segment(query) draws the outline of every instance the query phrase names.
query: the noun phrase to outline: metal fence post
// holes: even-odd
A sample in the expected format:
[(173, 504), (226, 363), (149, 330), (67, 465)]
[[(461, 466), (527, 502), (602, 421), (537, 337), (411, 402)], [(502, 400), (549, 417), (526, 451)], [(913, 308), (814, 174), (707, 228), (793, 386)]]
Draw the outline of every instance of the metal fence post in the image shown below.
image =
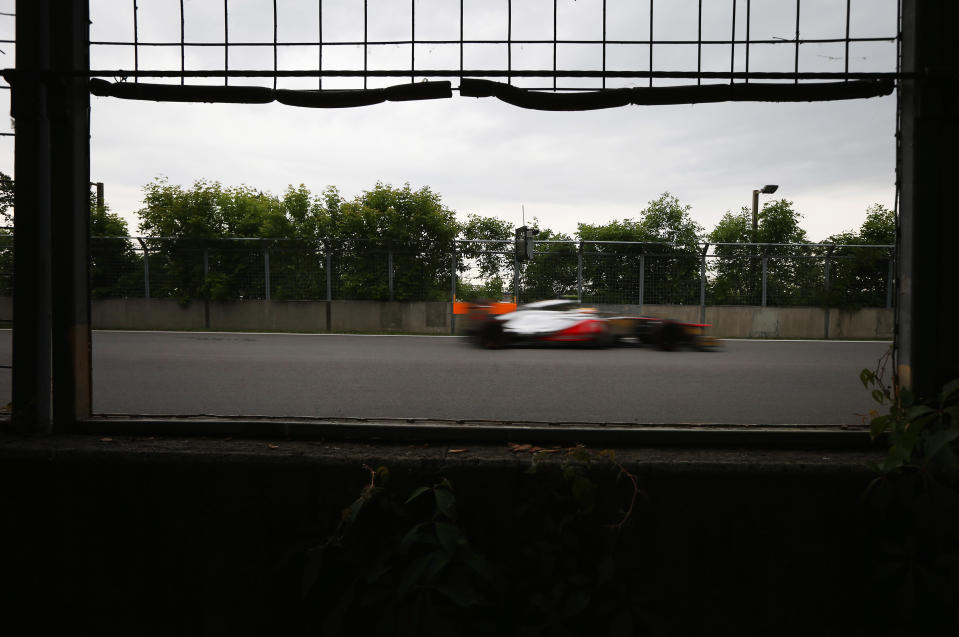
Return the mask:
[(583, 290), (583, 243), (581, 240), (578, 245), (577, 258), (577, 278), (578, 302), (582, 304)]
[(706, 254), (710, 244), (706, 242), (702, 249), (701, 255), (700, 272), (700, 323), (705, 323), (706, 315)]
[(144, 273), (144, 282), (145, 298), (147, 299), (151, 298), (150, 287), (149, 264), (149, 251), (144, 239), (138, 237), (137, 239), (141, 246), (143, 251)]
[(457, 263), (456, 246), (454, 242), (451, 247), (451, 290), (450, 313), (450, 322), (451, 334), (455, 334), (455, 321), (456, 317), (455, 312), (455, 307), (457, 287)]
[(644, 302), (644, 288), (645, 258), (645, 254), (640, 254), (639, 281), (639, 289), (638, 304), (641, 312)]
[(392, 244), (388, 244), (388, 278), (389, 300), (394, 302), (394, 283), (393, 260)]
[(519, 289), (520, 285), (519, 280), (519, 262), (514, 251), (514, 301), (517, 305), (520, 302), (519, 297)]
[(831, 258), (834, 249), (831, 245), (827, 250), (824, 267), (824, 293), (825, 297), (824, 320), (824, 339), (829, 339), (830, 309), (831, 302), (830, 293)]
[(762, 274), (761, 304), (762, 307), (766, 307), (767, 303), (767, 257), (763, 256), (761, 260)]
[(894, 256), (890, 255), (888, 262), (887, 291), (886, 289), (886, 308), (891, 310), (893, 303), (893, 299), (895, 279), (895, 263)]
[(332, 266), (331, 251), (329, 245), (325, 245), (325, 259), (326, 281), (326, 301), (332, 301), (332, 277), (331, 264)]
[(265, 300), (271, 300), (271, 291), (270, 268), (270, 252), (268, 247), (264, 249), (265, 287)]

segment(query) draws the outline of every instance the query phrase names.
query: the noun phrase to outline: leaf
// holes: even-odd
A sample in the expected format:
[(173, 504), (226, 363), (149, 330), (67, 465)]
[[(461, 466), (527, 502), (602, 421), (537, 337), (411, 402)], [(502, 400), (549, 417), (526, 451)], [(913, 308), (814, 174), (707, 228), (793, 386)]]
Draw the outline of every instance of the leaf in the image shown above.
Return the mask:
[(463, 583), (458, 583), (454, 585), (436, 586), (432, 586), (424, 587), (429, 590), (433, 590), (445, 596), (458, 607), (463, 608), (480, 605), (484, 602), (483, 598), (479, 595), (477, 591), (468, 585)]
[(422, 486), (415, 489), (414, 490), (405, 502), (405, 504), (408, 504), (424, 493), (430, 491), (431, 487)]
[(957, 378), (945, 383), (940, 394), (940, 404), (945, 404), (954, 395), (959, 394), (959, 378)]
[(588, 607), (591, 600), (591, 596), (589, 592), (585, 590), (574, 590), (567, 598), (565, 602), (563, 612), (566, 617), (573, 617), (579, 615)]
[(460, 448), (458, 449), (450, 449), (449, 448), (448, 453), (452, 454), (456, 454), (463, 453), (469, 451), (466, 449)]
[(879, 389), (874, 389), (871, 393), (873, 400), (878, 403), (882, 404), (885, 398), (885, 394)]
[(450, 520), (455, 520), (456, 516), (455, 503), (455, 496), (450, 490), (443, 488), (438, 488), (434, 490), (435, 501), (437, 508), (443, 516)]
[(423, 528), (429, 525), (431, 523), (426, 522), (415, 525), (407, 532), (401, 540), (399, 550), (402, 555), (408, 553), (413, 544), (423, 541), (424, 539), (431, 538), (431, 536), (422, 532)]
[(451, 524), (444, 522), (436, 522), (435, 527), (436, 537), (440, 544), (447, 553), (454, 554), (458, 548), (467, 545), (467, 540), (460, 528)]
[(630, 637), (634, 635), (632, 618), (628, 610), (621, 610), (613, 619), (610, 623), (607, 633), (607, 637)]
[(864, 387), (868, 388), (869, 384), (875, 381), (875, 374), (869, 368), (865, 368), (861, 370), (859, 377)]

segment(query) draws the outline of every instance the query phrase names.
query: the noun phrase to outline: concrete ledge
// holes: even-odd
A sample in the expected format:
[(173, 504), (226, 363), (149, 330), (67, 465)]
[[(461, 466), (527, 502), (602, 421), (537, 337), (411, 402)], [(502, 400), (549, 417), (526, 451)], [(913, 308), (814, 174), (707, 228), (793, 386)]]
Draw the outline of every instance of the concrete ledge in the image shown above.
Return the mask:
[(206, 327), (204, 302), (194, 301), (184, 304), (172, 299), (145, 299), (127, 298), (125, 299), (97, 299), (91, 301), (91, 321), (94, 329), (163, 330), (200, 330)]
[[(98, 299), (91, 302), (94, 329), (197, 330), (201, 329), (312, 332), (387, 332), (447, 335), (453, 332), (451, 304), (444, 302), (312, 301), (276, 301), (254, 300), (209, 302), (209, 314), (204, 301), (193, 301), (185, 305), (170, 299)], [(800, 307), (713, 306), (706, 308), (706, 322), (712, 324), (711, 333), (719, 338), (838, 339), (892, 339), (894, 314), (892, 309), (866, 308), (855, 310), (830, 309), (828, 315), (824, 308)], [(666, 318), (697, 324), (702, 319), (699, 305), (657, 305), (597, 304), (604, 311), (619, 314), (633, 314)], [(0, 296), (0, 318), (12, 317), (12, 299)], [(465, 321), (455, 323), (456, 333), (464, 333)]]
[[(531, 548), (517, 542), (538, 529), (532, 520), (519, 523), (513, 514), (563, 488), (564, 449), (546, 456), (534, 476), (528, 472), (532, 456), (502, 445), (457, 444), (458, 454), (441, 442), (414, 445), (283, 440), (99, 436), (0, 437), (0, 513), (9, 552), (4, 568), (4, 593), (14, 634), (48, 634), (62, 622), (67, 634), (308, 635), (300, 572), (281, 568), (291, 558), (328, 535), (370, 479), (369, 467), (388, 467), (390, 490), (405, 499), (412, 489), (448, 478), (456, 492), (457, 521), (484, 555), (521, 566)], [(827, 635), (858, 634), (868, 623), (869, 552), (856, 503), (871, 477), (864, 462), (877, 454), (829, 449), (686, 449), (617, 447), (615, 461), (636, 477), (642, 496), (630, 524), (615, 531), (615, 559), (625, 566), (618, 573), (625, 583), (651, 590), (664, 635), (726, 634)], [(590, 474), (603, 494), (624, 486), (618, 470), (599, 456)], [(565, 570), (576, 572), (576, 555), (569, 553)], [(512, 617), (501, 618), (508, 635)]]

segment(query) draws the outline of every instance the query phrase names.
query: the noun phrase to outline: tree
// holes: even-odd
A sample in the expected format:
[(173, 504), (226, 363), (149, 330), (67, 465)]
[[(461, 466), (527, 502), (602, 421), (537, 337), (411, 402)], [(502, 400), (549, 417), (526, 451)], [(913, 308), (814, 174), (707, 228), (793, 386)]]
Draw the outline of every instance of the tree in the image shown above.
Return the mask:
[(568, 235), (541, 226), (535, 217), (530, 226), (540, 229), (535, 241), (553, 241), (569, 243), (542, 243), (537, 245), (534, 257), (523, 264), (521, 271), (520, 297), (523, 302), (566, 297), (576, 298), (578, 293), (577, 284), (578, 276), (577, 269), (576, 246)]
[(393, 269), (393, 300), (447, 300), (450, 296), (453, 243), (460, 229), (454, 212), (443, 205), (440, 196), (426, 186), (414, 191), (407, 183), (401, 189), (379, 182), (372, 189), (361, 194), (352, 201), (327, 201), (328, 226), (335, 265), (334, 270), (340, 293), (349, 298), (390, 299), (387, 274), (391, 254)]
[(821, 256), (821, 250), (793, 245), (808, 243), (808, 236), (800, 224), (803, 215), (793, 209), (792, 202), (782, 199), (765, 203), (757, 217), (758, 221), (755, 242), (762, 245), (734, 245), (751, 243), (753, 239), (751, 210), (745, 207), (735, 214), (728, 212), (723, 216), (709, 236), (710, 243), (731, 245), (716, 245), (713, 250), (716, 257), (708, 292), (715, 304), (760, 304), (762, 297), (763, 265), (765, 260), (767, 305), (797, 305), (813, 303), (822, 287), (822, 261), (810, 257)]
[(584, 296), (598, 302), (639, 302), (640, 270), (643, 274), (644, 303), (675, 303), (680, 304), (698, 302), (699, 278), (698, 247), (703, 227), (692, 219), (689, 205), (682, 205), (676, 197), (665, 191), (659, 198), (652, 200), (642, 212), (639, 220), (628, 219), (613, 221), (604, 225), (578, 224), (578, 236), (583, 242), (600, 241), (637, 242), (633, 245), (591, 244), (584, 246), (583, 266)]
[(90, 248), (89, 289), (91, 298), (100, 298), (141, 296), (144, 289), (142, 275), (142, 259), (137, 255), (129, 241), (129, 231), (126, 221), (121, 217), (111, 212), (106, 204), (98, 205), (94, 195), (90, 192)]
[(495, 217), (483, 216), (470, 213), (465, 224), (461, 224), (459, 236), (465, 240), (494, 241), (498, 243), (458, 243), (458, 273), (462, 275), (468, 271), (474, 272), (481, 279), (480, 283), (466, 282), (459, 278), (457, 282), (457, 296), (464, 299), (477, 298), (486, 298), (498, 300), (512, 293), (514, 229), (510, 223)]
[[(0, 294), (7, 295), (12, 294), (13, 288), (14, 258), (13, 253), (13, 233), (9, 228), (1, 228), (0, 233)], [(13, 211), (15, 191), (14, 180), (7, 174), (0, 172), (0, 214), (2, 214), (4, 225), (10, 227), (13, 223)]]
[(889, 271), (894, 257), (891, 249), (858, 246), (890, 246), (896, 243), (896, 221), (894, 212), (878, 203), (867, 208), (865, 220), (858, 231), (847, 231), (830, 236), (824, 243), (840, 245), (831, 253), (828, 302), (831, 306), (840, 308), (885, 307), (890, 281)]

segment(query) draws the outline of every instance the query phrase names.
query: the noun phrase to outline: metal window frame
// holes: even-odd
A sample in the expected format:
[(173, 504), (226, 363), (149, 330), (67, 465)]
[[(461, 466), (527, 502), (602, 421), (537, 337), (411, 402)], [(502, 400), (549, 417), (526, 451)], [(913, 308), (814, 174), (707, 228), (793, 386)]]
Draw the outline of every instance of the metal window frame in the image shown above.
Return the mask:
[[(91, 330), (87, 274), (89, 154), (89, 15), (87, 3), (64, 3), (53, 0), (17, 0), (17, 70), (5, 74), (13, 86), (13, 114), (17, 118), (16, 139), (17, 209), (33, 213), (17, 215), (15, 233), (16, 269), (14, 331), (13, 414), (8, 427), (13, 431), (35, 433), (78, 433), (111, 431), (198, 434), (224, 432), (252, 435), (361, 436), (365, 439), (439, 436), (445, 439), (456, 438), (594, 440), (643, 444), (777, 444), (868, 444), (868, 434), (863, 430), (728, 426), (686, 428), (664, 423), (659, 427), (629, 428), (546, 424), (390, 423), (299, 422), (288, 419), (232, 419), (212, 422), (200, 419), (152, 418), (112, 419), (91, 417)], [(959, 50), (941, 25), (958, 23), (959, 7), (950, 0), (903, 0), (900, 89), (899, 173), (901, 182), (900, 233), (897, 263), (897, 334), (900, 356), (897, 369), (900, 382), (925, 394), (959, 372), (959, 344), (952, 336), (951, 322), (957, 302), (955, 268), (948, 268), (952, 237), (959, 235), (959, 216), (951, 214), (950, 185), (959, 163), (952, 151), (959, 141), (954, 109)]]

